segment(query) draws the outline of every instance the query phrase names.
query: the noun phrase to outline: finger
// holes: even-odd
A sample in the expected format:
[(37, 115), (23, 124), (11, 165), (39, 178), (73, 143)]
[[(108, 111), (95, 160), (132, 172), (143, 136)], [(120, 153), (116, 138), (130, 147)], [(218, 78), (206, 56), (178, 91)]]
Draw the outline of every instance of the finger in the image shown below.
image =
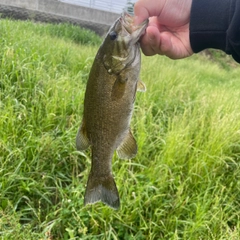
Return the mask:
[(160, 50), (162, 55), (165, 55), (169, 57), (170, 58), (174, 59), (178, 59), (179, 57), (179, 51), (176, 46), (178, 45), (176, 44), (175, 46), (172, 42), (172, 34), (171, 34), (167, 32), (163, 32), (161, 35), (161, 45), (159, 46), (161, 50)]
[(146, 32), (144, 36), (142, 37), (141, 42), (141, 46), (142, 50), (145, 55), (150, 56), (157, 54), (161, 54), (160, 50), (159, 52), (160, 40), (160, 34), (158, 30), (155, 26), (149, 26), (146, 30)]
[(141, 23), (150, 17), (150, 14), (148, 10), (144, 5), (140, 5), (138, 1), (134, 6), (134, 16), (135, 14), (134, 20), (134, 24), (138, 25), (139, 24)]
[(179, 43), (176, 43), (177, 39), (175, 39), (176, 44), (173, 44), (173, 37), (171, 33), (165, 32), (160, 33), (158, 29), (154, 26), (149, 26), (146, 30), (146, 34), (142, 37), (141, 41), (141, 45), (142, 51), (146, 56), (151, 56), (156, 54), (165, 55), (173, 59), (176, 59), (181, 58), (181, 52), (179, 52), (179, 50), (177, 46), (179, 46)]
[(161, 33), (161, 45), (159, 46), (161, 54), (164, 55), (165, 55), (172, 59), (179, 59), (192, 55), (192, 53), (191, 49), (186, 46), (182, 41), (181, 38), (175, 36), (175, 35), (168, 32), (165, 32)]
[(135, 17), (134, 22), (137, 26), (139, 24), (148, 18), (153, 16), (157, 16), (160, 14), (163, 7), (163, 2), (165, 1), (159, 1), (156, 5), (156, 0), (140, 0), (136, 2), (134, 6), (134, 13)]

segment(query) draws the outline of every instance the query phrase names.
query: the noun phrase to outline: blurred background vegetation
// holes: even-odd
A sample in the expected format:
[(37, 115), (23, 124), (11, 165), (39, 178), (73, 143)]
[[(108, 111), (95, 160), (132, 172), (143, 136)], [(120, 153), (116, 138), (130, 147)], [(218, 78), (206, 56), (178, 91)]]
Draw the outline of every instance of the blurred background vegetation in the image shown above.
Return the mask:
[(217, 51), (209, 51), (184, 60), (174, 61), (162, 56), (142, 57), (141, 79), (146, 83), (147, 93), (138, 93), (132, 121), (132, 127), (138, 143), (139, 151), (136, 158), (128, 161), (122, 161), (115, 156), (113, 160), (113, 171), (121, 197), (121, 209), (117, 212), (100, 203), (84, 207), (83, 202), (84, 191), (90, 166), (90, 152), (77, 152), (75, 148), (75, 136), (81, 121), (85, 88), (91, 66), (102, 39), (90, 31), (68, 24), (55, 25), (7, 20), (1, 19), (0, 30), (0, 111), (0, 233), (1, 239), (79, 239), (232, 239), (236, 240), (240, 238), (240, 113), (240, 95), (239, 66), (229, 57)]

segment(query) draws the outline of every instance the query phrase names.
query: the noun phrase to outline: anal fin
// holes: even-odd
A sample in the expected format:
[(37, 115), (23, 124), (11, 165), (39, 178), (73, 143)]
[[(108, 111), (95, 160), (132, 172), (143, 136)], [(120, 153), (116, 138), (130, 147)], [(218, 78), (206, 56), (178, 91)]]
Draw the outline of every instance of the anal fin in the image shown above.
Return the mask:
[(137, 144), (135, 139), (130, 129), (129, 131), (126, 135), (119, 147), (117, 149), (117, 153), (119, 157), (119, 158), (124, 159), (130, 159), (134, 157), (137, 153)]

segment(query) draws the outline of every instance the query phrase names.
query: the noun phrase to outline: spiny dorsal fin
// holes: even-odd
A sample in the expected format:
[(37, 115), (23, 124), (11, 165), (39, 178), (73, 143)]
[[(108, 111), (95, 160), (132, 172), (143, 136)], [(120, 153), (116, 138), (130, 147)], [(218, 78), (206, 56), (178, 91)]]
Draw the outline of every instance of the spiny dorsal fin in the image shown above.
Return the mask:
[(77, 150), (82, 151), (87, 149), (88, 148), (90, 144), (88, 139), (87, 136), (86, 131), (84, 118), (82, 122), (82, 123), (78, 131), (76, 138), (76, 144)]
[(121, 144), (117, 149), (117, 155), (118, 153), (119, 158), (124, 159), (130, 159), (134, 157), (137, 153), (137, 145), (136, 141), (131, 132), (131, 130), (129, 130), (128, 135), (127, 133)]

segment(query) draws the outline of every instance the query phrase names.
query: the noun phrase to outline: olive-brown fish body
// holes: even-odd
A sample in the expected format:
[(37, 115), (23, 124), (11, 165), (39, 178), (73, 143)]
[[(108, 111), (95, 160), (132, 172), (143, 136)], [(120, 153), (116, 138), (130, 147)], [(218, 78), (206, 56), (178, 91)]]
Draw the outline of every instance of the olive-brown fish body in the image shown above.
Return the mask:
[(140, 52), (138, 40), (145, 28), (147, 24), (146, 22), (132, 29), (132, 16), (125, 14), (114, 23), (106, 37), (96, 56), (90, 72), (85, 94), (83, 120), (76, 139), (77, 149), (82, 151), (91, 145), (92, 151), (92, 163), (84, 201), (85, 204), (101, 201), (116, 209), (120, 207), (120, 202), (118, 192), (111, 171), (111, 164), (114, 151), (117, 150), (119, 158), (131, 158), (135, 156), (137, 152), (137, 145), (130, 129), (130, 121), (134, 105), (135, 96), (137, 88), (144, 90), (144, 85), (139, 81), (140, 63)]

